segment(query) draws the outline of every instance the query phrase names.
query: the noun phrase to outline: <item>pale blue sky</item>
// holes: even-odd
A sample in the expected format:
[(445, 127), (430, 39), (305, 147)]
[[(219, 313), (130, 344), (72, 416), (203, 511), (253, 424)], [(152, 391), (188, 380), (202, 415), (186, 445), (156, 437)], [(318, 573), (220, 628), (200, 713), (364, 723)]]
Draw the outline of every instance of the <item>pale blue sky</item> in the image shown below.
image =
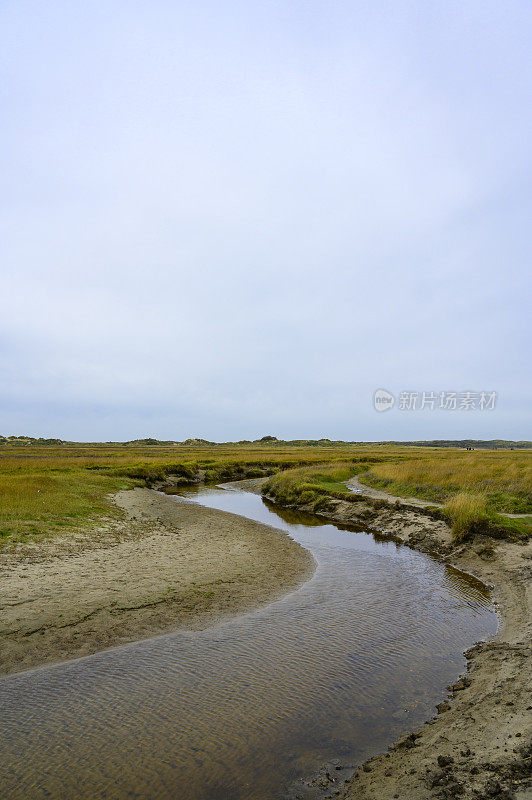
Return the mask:
[[(532, 5), (528, 2), (352, 2), (232, 2), (5, 0), (0, 5), (1, 125), (0, 432), (87, 440), (198, 436), (218, 440), (253, 438), (269, 433), (285, 438), (321, 437), (363, 440), (427, 438), (530, 438), (529, 292), (531, 255)], [(493, 412), (374, 412), (371, 397), (377, 387), (398, 391), (498, 391), (498, 406)]]

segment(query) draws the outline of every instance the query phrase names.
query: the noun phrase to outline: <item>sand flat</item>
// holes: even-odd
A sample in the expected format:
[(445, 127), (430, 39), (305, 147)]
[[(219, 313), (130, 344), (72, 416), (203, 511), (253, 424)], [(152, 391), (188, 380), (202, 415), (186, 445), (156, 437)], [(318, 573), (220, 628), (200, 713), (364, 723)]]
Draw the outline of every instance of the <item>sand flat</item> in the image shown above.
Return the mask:
[(142, 488), (117, 493), (115, 501), (125, 514), (121, 522), (109, 522), (75, 537), (57, 537), (44, 543), (3, 553), (0, 587), (0, 672), (4, 674), (89, 653), (181, 627), (197, 628), (209, 625), (223, 616), (249, 610), (276, 598), (298, 586), (312, 574), (315, 565), (311, 554), (283, 533), (265, 525), (221, 511), (205, 508), (191, 502), (182, 502)]

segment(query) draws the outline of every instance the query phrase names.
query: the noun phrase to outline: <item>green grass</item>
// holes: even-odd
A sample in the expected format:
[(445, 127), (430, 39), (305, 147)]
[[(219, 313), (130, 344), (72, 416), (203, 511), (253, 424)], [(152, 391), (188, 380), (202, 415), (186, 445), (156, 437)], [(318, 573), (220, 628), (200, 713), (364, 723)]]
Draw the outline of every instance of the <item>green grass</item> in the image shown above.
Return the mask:
[(110, 496), (118, 490), (140, 485), (151, 485), (169, 475), (175, 476), (178, 482), (189, 483), (203, 476), (206, 481), (220, 481), (265, 475), (297, 465), (338, 459), (339, 453), (330, 447), (325, 454), (319, 449), (276, 448), (269, 451), (263, 447), (221, 448), (211, 450), (173, 447), (126, 449), (119, 446), (45, 446), (31, 447), (27, 446), (3, 446), (0, 455), (0, 545), (39, 538), (46, 535), (90, 530), (104, 517), (121, 515)]
[(476, 493), (461, 492), (452, 497), (444, 506), (443, 512), (450, 522), (455, 540), (461, 541), (475, 534), (485, 534), (493, 537), (513, 540), (526, 539), (532, 535), (532, 519), (513, 519), (498, 514), (489, 508), (486, 496)]
[(532, 537), (532, 518), (528, 518), (516, 519), (502, 516), (498, 514), (490, 512), (489, 519), (486, 533), (494, 538), (510, 539), (515, 541), (528, 539)]
[[(366, 499), (360, 495), (352, 494), (342, 482), (368, 467), (367, 463), (345, 464), (303, 468), (288, 470), (271, 477), (265, 485), (264, 492), (282, 505), (296, 507), (304, 506), (319, 513), (323, 513), (330, 509), (330, 499), (337, 498), (352, 502), (360, 502)], [(489, 507), (488, 499), (484, 494), (461, 491), (451, 496), (442, 509), (420, 509), (420, 513), (426, 513), (447, 520), (451, 526), (456, 541), (461, 541), (475, 534), (483, 534), (498, 538), (516, 540), (528, 538), (532, 535), (532, 523), (530, 519), (514, 519), (502, 516)], [(367, 500), (375, 509), (391, 505), (384, 500)]]
[(370, 472), (361, 478), (362, 482), (401, 497), (416, 497), (443, 504), (457, 494), (464, 491), (484, 496), (488, 509), (501, 512), (526, 514), (532, 512), (532, 454), (530, 450), (516, 451), (464, 451), (448, 450), (443, 453), (439, 451), (436, 458), (434, 452), (417, 453), (415, 458), (401, 458), (393, 457), (371, 466)]
[(461, 491), (485, 496), (490, 530), (513, 536), (523, 536), (530, 523), (496, 516), (496, 511), (523, 512), (532, 510), (532, 451), (467, 451), (455, 449), (385, 445), (316, 445), (298, 446), (278, 443), (200, 446), (196, 445), (39, 444), (3, 444), (0, 449), (0, 544), (71, 531), (88, 531), (104, 516), (119, 515), (109, 496), (121, 488), (151, 484), (171, 474), (184, 484), (203, 476), (207, 482), (270, 475), (269, 493), (284, 505), (311, 504), (315, 511), (326, 511), (331, 497), (340, 497), (351, 502), (360, 502), (360, 496), (349, 492), (343, 482), (353, 475), (364, 473), (362, 480), (369, 480), (400, 496), (416, 496), (445, 503)]
[(315, 466), (288, 470), (277, 474), (270, 478), (265, 485), (264, 492), (283, 505), (304, 505), (313, 504), (315, 511), (327, 509), (327, 497), (338, 497), (348, 500), (355, 500), (359, 498), (348, 489), (344, 482), (369, 466), (367, 463), (335, 463), (337, 464)]
[(108, 496), (113, 493), (140, 483), (123, 477), (113, 477), (77, 469), (48, 471), (42, 469), (37, 471), (26, 471), (15, 473), (0, 473), (0, 536), (1, 540), (23, 541), (40, 535), (71, 531), (80, 525), (103, 516), (117, 516), (119, 512)]

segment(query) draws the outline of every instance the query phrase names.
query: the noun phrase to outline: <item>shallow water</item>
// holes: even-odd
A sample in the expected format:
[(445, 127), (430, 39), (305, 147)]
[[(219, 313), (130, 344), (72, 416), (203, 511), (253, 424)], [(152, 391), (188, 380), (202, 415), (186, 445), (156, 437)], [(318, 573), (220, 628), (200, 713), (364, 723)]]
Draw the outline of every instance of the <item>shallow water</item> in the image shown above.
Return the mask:
[(249, 492), (203, 489), (186, 495), (206, 506), (227, 510), (282, 528), (312, 552), (318, 564), (313, 578), (288, 596), (261, 609), (200, 632), (179, 632), (110, 650), (86, 658), (0, 680), (1, 736), (0, 777), (3, 798), (31, 800), (48, 797), (56, 800), (140, 798), (146, 800), (270, 800), (278, 798), (322, 796), (303, 781), (327, 761), (339, 758), (343, 766), (353, 765), (383, 749), (401, 733), (411, 729), (433, 714), (435, 704), (445, 696), (445, 686), (465, 669), (464, 649), (496, 632), (497, 618), (483, 584), (427, 556), (361, 532), (342, 530), (312, 516), (277, 510)]

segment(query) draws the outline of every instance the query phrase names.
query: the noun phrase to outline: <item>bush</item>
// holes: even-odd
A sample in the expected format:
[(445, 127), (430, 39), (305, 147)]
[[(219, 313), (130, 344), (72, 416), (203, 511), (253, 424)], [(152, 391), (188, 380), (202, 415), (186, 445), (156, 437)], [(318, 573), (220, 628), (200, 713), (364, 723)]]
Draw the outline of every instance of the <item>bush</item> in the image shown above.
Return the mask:
[(446, 502), (443, 510), (446, 516), (450, 519), (454, 538), (459, 541), (476, 532), (479, 532), (487, 527), (489, 520), (485, 496), (477, 493), (460, 492)]

